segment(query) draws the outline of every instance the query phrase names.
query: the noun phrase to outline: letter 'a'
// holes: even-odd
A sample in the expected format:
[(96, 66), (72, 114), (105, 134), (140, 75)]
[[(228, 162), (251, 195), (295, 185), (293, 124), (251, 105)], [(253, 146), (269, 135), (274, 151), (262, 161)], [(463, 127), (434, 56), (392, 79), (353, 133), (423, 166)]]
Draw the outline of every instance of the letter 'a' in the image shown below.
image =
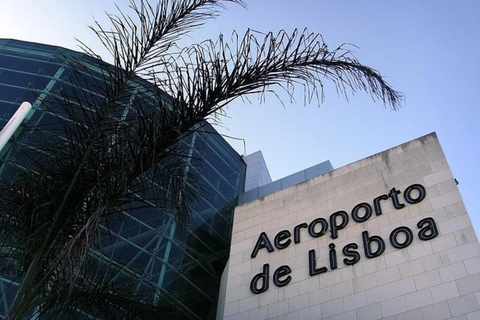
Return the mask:
[(260, 249), (265, 248), (269, 251), (267, 252), (273, 252), (274, 250), (272, 245), (266, 233), (264, 232), (262, 232), (259, 237), (252, 253), (251, 256), (252, 259), (256, 257), (257, 254)]

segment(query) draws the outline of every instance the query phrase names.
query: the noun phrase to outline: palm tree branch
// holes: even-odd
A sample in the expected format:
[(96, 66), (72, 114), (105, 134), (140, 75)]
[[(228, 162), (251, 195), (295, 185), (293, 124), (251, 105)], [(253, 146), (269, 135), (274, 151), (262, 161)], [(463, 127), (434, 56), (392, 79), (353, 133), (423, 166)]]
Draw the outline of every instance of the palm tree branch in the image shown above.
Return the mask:
[(173, 95), (178, 102), (175, 107), (179, 109), (185, 114), (190, 114), (189, 124), (192, 119), (202, 119), (217, 112), (232, 100), (247, 94), (258, 93), (263, 95), (275, 85), (279, 86), (286, 91), (289, 96), (293, 97), (295, 83), (303, 85), (309, 97), (318, 96), (322, 102), (325, 81), (331, 81), (338, 92), (348, 96), (348, 91), (354, 92), (358, 90), (364, 91), (387, 104), (395, 111), (402, 105), (403, 95), (392, 88), (377, 71), (358, 62), (349, 51), (342, 46), (330, 51), (319, 35), (305, 31), (300, 33), (296, 30), (290, 35), (282, 31), (276, 36), (269, 32), (260, 43), (251, 31), (247, 31), (241, 42), (237, 42), (236, 51), (232, 52), (229, 45), (224, 43), (222, 35), (216, 43), (210, 41), (205, 44), (188, 48), (183, 59), (168, 60), (168, 78), (156, 80), (162, 88)]

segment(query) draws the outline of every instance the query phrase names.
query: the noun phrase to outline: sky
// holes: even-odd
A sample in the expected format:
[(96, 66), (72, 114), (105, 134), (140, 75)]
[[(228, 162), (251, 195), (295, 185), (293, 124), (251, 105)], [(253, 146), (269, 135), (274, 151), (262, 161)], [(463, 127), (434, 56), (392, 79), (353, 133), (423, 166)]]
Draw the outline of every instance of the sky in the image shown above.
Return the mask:
[[(436, 132), (455, 178), (459, 181), (459, 188), (477, 233), (480, 235), (480, 200), (476, 192), (480, 175), (480, 110), (477, 92), (480, 81), (480, 36), (480, 0), (426, 0), (422, 1), (346, 0), (333, 1), (321, 0), (245, 0), (247, 8), (228, 3), (217, 19), (208, 21), (206, 25), (184, 40), (188, 42), (199, 42), (206, 39), (216, 39), (221, 32), (227, 40), (235, 29), (241, 36), (248, 28), (262, 32), (285, 30), (290, 32), (297, 28), (320, 33), (330, 49), (346, 43), (361, 63), (377, 69), (395, 89), (404, 93), (406, 97), (404, 105), (399, 111), (393, 111), (364, 93), (358, 92), (346, 98), (338, 95), (333, 86), (327, 84), (324, 101), (319, 107), (316, 101), (304, 101), (300, 86), (294, 103), (286, 99), (283, 104), (274, 96), (268, 96), (262, 103), (255, 95), (248, 101), (236, 101), (229, 106), (223, 125), (217, 128), (221, 133), (238, 139), (227, 139), (240, 154), (249, 154), (261, 149), (273, 180), (281, 178), (327, 160), (336, 168), (340, 167), (432, 132)], [(94, 24), (94, 18), (107, 27), (104, 12), (116, 13), (113, 2), (105, 0), (0, 0), (0, 38), (10, 38), (56, 45), (78, 50), (77, 38), (102, 52), (88, 26)], [(128, 0), (117, 0), (118, 6), (127, 11)]]

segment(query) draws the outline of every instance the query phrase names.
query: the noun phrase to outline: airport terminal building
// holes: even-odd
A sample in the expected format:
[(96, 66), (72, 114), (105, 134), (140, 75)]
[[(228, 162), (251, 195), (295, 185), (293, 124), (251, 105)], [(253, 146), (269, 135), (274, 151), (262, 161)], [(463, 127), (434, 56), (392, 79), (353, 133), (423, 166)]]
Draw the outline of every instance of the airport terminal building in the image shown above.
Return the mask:
[[(155, 287), (160, 296), (179, 308), (182, 319), (251, 320), (276, 319), (294, 320), (451, 319), (480, 319), (480, 246), (435, 132), (336, 169), (327, 161), (273, 182), (260, 152), (243, 157), (237, 154), (211, 126), (205, 123), (206, 130), (191, 135), (181, 141), (202, 163), (185, 167), (209, 194), (193, 207), (190, 223), (186, 229), (179, 228), (172, 213), (147, 210), (136, 216), (123, 212), (123, 225), (119, 226), (113, 240), (100, 255), (99, 259), (126, 261), (127, 267), (119, 278), (134, 274), (141, 285)], [(0, 38), (0, 131), (24, 100), (34, 107), (0, 153), (0, 178), (8, 179), (9, 168), (23, 165), (25, 150), (35, 148), (35, 134), (32, 128), (48, 124), (49, 115), (42, 106), (61, 87), (78, 88), (81, 84), (71, 82), (69, 66), (64, 63), (64, 56), (71, 56), (94, 68), (95, 62), (89, 57), (63, 48)], [(0, 275), (0, 317), (6, 314), (18, 284), (9, 275)], [(127, 101), (135, 100), (140, 88), (149, 85), (137, 78)], [(127, 114), (132, 111), (126, 103), (123, 113)]]

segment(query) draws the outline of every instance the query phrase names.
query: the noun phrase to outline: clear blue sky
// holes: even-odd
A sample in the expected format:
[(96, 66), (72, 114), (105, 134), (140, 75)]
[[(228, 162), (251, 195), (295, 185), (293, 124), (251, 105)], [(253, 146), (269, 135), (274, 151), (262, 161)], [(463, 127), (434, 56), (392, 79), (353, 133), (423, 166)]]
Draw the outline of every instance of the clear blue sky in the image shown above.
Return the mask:
[[(303, 103), (300, 87), (297, 102), (293, 104), (286, 101), (285, 108), (272, 96), (260, 105), (256, 97), (251, 97), (251, 103), (238, 102), (231, 105), (224, 123), (225, 129), (219, 128), (223, 133), (246, 140), (246, 153), (262, 150), (274, 180), (329, 159), (335, 168), (342, 166), (431, 132), (436, 131), (448, 160), (478, 234), (480, 230), (480, 201), (476, 190), (480, 176), (480, 113), (477, 92), (480, 81), (480, 0), (459, 0), (393, 1), (375, 0), (363, 1), (349, 0), (337, 1), (315, 0), (246, 0), (248, 9), (229, 5), (218, 19), (210, 21), (189, 40), (196, 41), (217, 37), (220, 32), (228, 37), (234, 29), (241, 34), (248, 28), (264, 32), (307, 28), (323, 35), (327, 44), (332, 48), (345, 43), (355, 44), (354, 54), (360, 61), (380, 71), (391, 85), (406, 94), (406, 105), (399, 111), (393, 112), (363, 93), (358, 93), (346, 100), (338, 95), (330, 85), (326, 91), (326, 100), (319, 109), (315, 103)], [(77, 49), (75, 37), (95, 47), (96, 43), (87, 27), (93, 23), (93, 17), (104, 21), (104, 11), (115, 12), (112, 1), (100, 0), (67, 1), (63, 0), (0, 0), (0, 37), (47, 43)], [(239, 153), (244, 154), (243, 142), (229, 140)], [(121, 8), (126, 8), (126, 0), (117, 1)]]

